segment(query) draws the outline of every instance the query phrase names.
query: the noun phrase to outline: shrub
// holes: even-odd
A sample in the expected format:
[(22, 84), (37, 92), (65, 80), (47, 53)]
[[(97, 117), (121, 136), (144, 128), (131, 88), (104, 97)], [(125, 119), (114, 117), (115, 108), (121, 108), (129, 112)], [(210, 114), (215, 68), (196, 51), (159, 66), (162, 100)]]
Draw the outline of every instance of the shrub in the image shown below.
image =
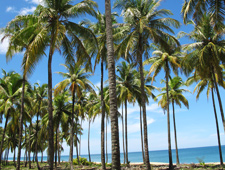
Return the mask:
[[(79, 157), (80, 164), (83, 165), (87, 165), (88, 166), (92, 164), (92, 163), (87, 160), (87, 158), (83, 158)], [(73, 159), (73, 163), (74, 165), (78, 165), (78, 159), (76, 158), (77, 159)]]

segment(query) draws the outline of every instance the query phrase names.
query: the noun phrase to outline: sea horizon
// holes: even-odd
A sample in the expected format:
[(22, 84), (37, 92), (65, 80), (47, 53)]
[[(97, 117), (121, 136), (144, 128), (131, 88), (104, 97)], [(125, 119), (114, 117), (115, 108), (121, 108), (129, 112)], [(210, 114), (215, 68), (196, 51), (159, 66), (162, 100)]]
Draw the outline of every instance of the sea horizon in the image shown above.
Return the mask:
[[(219, 151), (218, 146), (206, 146), (202, 147), (184, 148), (182, 148), (178, 149), (180, 163), (198, 163), (203, 162), (207, 163), (214, 162), (220, 162), (219, 157)], [(168, 163), (169, 161), (168, 154), (168, 150), (153, 150), (149, 151), (150, 161), (151, 162), (155, 162)], [(142, 153), (142, 152), (134, 151), (136, 152), (128, 152), (128, 160), (132, 163), (134, 163), (143, 162)], [(101, 162), (101, 154), (91, 154), (91, 161), (94, 162)], [(61, 155), (61, 161), (65, 162), (69, 161), (69, 155)], [(172, 153), (173, 163), (176, 163), (176, 150), (172, 148)], [(221, 145), (222, 149), (223, 160), (225, 161), (225, 145)], [(111, 163), (111, 153), (108, 153), (108, 163)], [(120, 158), (122, 164), (124, 158), (123, 153), (120, 153)], [(89, 158), (88, 154), (84, 154), (80, 156), (86, 158), (89, 160)], [(43, 156), (43, 161), (47, 161), (47, 156)], [(41, 161), (41, 156), (38, 156), (38, 160)], [(78, 156), (74, 155), (73, 155), (74, 160)], [(9, 157), (9, 160), (13, 160), (13, 157)], [(24, 157), (21, 157), (21, 160), (24, 160)], [(33, 160), (33, 156), (31, 156), (31, 160)]]

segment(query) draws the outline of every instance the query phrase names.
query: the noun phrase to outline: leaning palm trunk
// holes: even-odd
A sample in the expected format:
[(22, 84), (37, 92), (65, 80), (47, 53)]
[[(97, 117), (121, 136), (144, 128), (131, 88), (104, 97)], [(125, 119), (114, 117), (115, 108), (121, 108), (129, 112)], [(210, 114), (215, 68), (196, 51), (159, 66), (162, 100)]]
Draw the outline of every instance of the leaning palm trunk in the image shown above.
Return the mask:
[(19, 140), (18, 149), (17, 164), (17, 170), (20, 170), (20, 164), (21, 148), (22, 137), (23, 125), (23, 120), (24, 104), (24, 97), (25, 81), (25, 76), (23, 76), (22, 90), (21, 99), (21, 107), (20, 118), (19, 123), (20, 121), (19, 126)]
[(125, 139), (126, 153), (126, 163), (128, 166), (128, 140), (127, 133), (128, 135), (127, 128), (127, 99), (125, 99)]
[(149, 159), (148, 144), (148, 139), (147, 126), (146, 109), (145, 97), (144, 86), (144, 77), (143, 70), (142, 53), (142, 49), (141, 51), (142, 47), (142, 38), (140, 34), (139, 36), (139, 54), (138, 59), (140, 75), (141, 85), (141, 104), (143, 111), (143, 116), (144, 132), (144, 140), (145, 156), (145, 162), (147, 170), (150, 170), (151, 168)]
[(173, 116), (174, 130), (175, 141), (176, 153), (176, 162), (177, 166), (180, 164), (179, 161), (178, 149), (177, 142), (176, 126), (175, 117), (174, 101), (175, 100), (172, 100), (173, 112)]
[[(38, 161), (38, 123), (39, 119), (38, 121), (39, 114), (39, 110), (38, 109), (37, 116), (37, 123), (36, 127), (37, 125), (36, 130), (36, 142), (35, 147), (36, 157), (36, 161), (38, 170), (40, 170), (40, 167)], [(39, 104), (39, 109), (40, 107), (40, 102)]]
[(54, 137), (53, 124), (53, 120), (52, 103), (52, 59), (54, 51), (56, 38), (57, 33), (53, 31), (53, 27), (52, 29), (51, 36), (50, 48), (49, 52), (48, 65), (48, 104), (49, 122), (48, 124), (49, 128), (49, 148), (48, 146), (49, 154), (49, 169), (52, 170), (53, 170), (54, 158)]
[[(79, 142), (80, 140), (79, 145), (79, 157), (81, 154), (81, 133), (80, 135), (80, 139)], [(81, 129), (82, 127), (82, 117), (81, 119)]]
[(105, 150), (104, 143), (105, 145), (104, 141), (105, 143), (104, 136), (104, 127), (105, 111), (104, 101), (103, 90), (103, 72), (104, 74), (103, 69), (103, 59), (101, 56), (101, 106), (102, 110), (101, 123), (101, 157), (102, 169), (104, 170), (106, 169), (105, 164)]
[(0, 168), (1, 170), (1, 166), (2, 154), (3, 144), (4, 142), (5, 134), (7, 126), (9, 114), (9, 111), (8, 114), (6, 116), (5, 126), (3, 132), (2, 141), (1, 142), (0, 155)]
[(218, 99), (221, 115), (222, 121), (224, 129), (225, 132), (225, 123), (223, 110), (222, 103), (219, 91), (218, 86), (217, 84), (215, 75), (213, 65), (212, 68), (213, 80), (216, 90)]
[(25, 145), (26, 143), (25, 147), (26, 149), (25, 154), (26, 156), (25, 167), (27, 167), (27, 135), (26, 130), (27, 132), (26, 126), (25, 124)]
[(32, 124), (30, 120), (29, 133), (29, 148), (28, 155), (29, 165), (29, 169), (31, 169), (31, 156), (30, 158), (31, 150), (31, 139), (30, 141), (31, 135), (31, 128)]
[(125, 165), (125, 148), (124, 135), (124, 123), (123, 116), (124, 118), (123, 111), (123, 101), (122, 103), (122, 132), (123, 144), (123, 148), (124, 162)]
[(168, 146), (169, 162), (169, 169), (173, 169), (172, 154), (171, 148), (171, 144), (170, 129), (170, 122), (169, 107), (169, 89), (168, 85), (169, 79), (168, 81), (169, 77), (169, 70), (168, 59), (166, 59), (166, 85), (167, 101), (167, 118), (168, 134)]
[(91, 119), (89, 117), (89, 122), (88, 135), (88, 150), (89, 158), (89, 162), (91, 162), (90, 149), (90, 129)]
[(78, 164), (80, 164), (79, 160), (78, 149), (78, 131), (77, 127), (78, 123), (78, 115), (77, 113), (77, 118), (75, 118), (76, 122), (76, 154), (77, 156)]
[(74, 110), (75, 96), (75, 92), (73, 89), (72, 93), (73, 97), (72, 95), (72, 111), (71, 122), (70, 137), (70, 170), (73, 170), (73, 139), (74, 131), (73, 133), (74, 125)]
[(140, 124), (141, 138), (142, 152), (143, 162), (145, 162), (144, 150), (143, 145), (143, 139), (142, 126), (142, 118), (141, 105), (140, 107)]
[(57, 139), (58, 135), (57, 134), (58, 128), (59, 126), (57, 124), (56, 133), (55, 146), (55, 167), (57, 170)]
[(213, 88), (211, 88), (212, 94), (212, 98), (214, 111), (216, 123), (217, 132), (218, 144), (219, 149), (220, 163), (221, 168), (223, 165), (222, 151), (221, 147), (220, 136), (218, 122), (216, 110), (214, 98), (214, 95)]
[(108, 141), (107, 143), (107, 122), (108, 118), (107, 113), (105, 117), (106, 117), (106, 123), (105, 121), (106, 126), (105, 127), (106, 130), (105, 135), (106, 133), (105, 140), (106, 144), (105, 149), (106, 153), (105, 151), (106, 157), (106, 164), (108, 162), (108, 158), (107, 145)]
[(116, 79), (115, 70), (114, 51), (113, 43), (112, 28), (111, 8), (111, 1), (109, 0), (105, 0), (105, 12), (106, 18), (105, 16), (106, 22), (106, 33), (107, 51), (108, 69), (109, 89), (110, 108), (111, 124), (111, 141), (112, 147), (112, 169), (115, 170), (120, 170), (120, 155), (119, 138), (118, 119), (117, 110), (117, 106), (116, 87)]

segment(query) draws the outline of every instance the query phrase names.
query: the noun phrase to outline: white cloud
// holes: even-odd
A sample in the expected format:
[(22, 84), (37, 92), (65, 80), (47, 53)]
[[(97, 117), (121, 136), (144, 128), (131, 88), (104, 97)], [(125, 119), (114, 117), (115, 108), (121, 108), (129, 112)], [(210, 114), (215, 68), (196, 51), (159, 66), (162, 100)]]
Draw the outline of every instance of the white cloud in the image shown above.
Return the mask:
[(7, 38), (6, 37), (2, 43), (1, 40), (2, 39), (4, 35), (2, 34), (0, 34), (0, 54), (5, 54), (7, 51), (9, 43), (9, 39)]
[(19, 15), (26, 15), (26, 14), (34, 12), (34, 10), (37, 8), (33, 6), (30, 8), (23, 8), (19, 11)]
[(7, 6), (6, 12), (15, 12), (15, 8), (10, 6), (8, 8)]
[(40, 4), (43, 5), (43, 0), (24, 0), (27, 2), (32, 3), (38, 5)]

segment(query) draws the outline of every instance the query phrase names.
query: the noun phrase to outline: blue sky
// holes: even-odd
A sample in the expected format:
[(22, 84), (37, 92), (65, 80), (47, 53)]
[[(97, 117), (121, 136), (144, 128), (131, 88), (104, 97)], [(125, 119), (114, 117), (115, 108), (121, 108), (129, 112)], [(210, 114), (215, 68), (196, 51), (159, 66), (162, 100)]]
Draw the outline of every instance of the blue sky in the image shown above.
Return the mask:
[[(189, 102), (190, 107), (188, 111), (185, 107), (179, 108), (177, 105), (175, 108), (176, 112), (176, 116), (178, 143), (178, 148), (184, 148), (217, 145), (216, 128), (211, 98), (208, 101), (204, 91), (197, 102), (195, 96), (195, 95), (187, 93), (185, 95)], [(149, 147), (150, 150), (158, 150), (167, 149), (167, 124), (166, 116), (156, 102), (150, 99), (150, 103), (147, 107), (148, 127)], [(1, 2), (0, 11), (1, 20), (0, 21), (0, 27), (5, 27), (7, 23), (17, 15), (22, 14), (29, 14), (34, 10), (39, 2), (38, 0), (8, 0)], [(128, 105), (128, 148), (130, 152), (137, 151), (141, 151), (139, 116), (139, 109), (138, 105)], [(5, 55), (8, 41), (6, 39), (0, 46), (0, 68), (4, 68), (7, 72), (12, 70), (21, 73), (21, 64), (22, 54), (17, 54), (10, 62), (6, 63)], [(32, 84), (36, 82), (43, 83), (47, 83), (47, 57), (43, 57), (42, 61), (37, 66), (33, 74), (29, 78), (30, 83)], [(100, 153), (100, 118), (99, 116), (91, 126), (91, 153), (95, 154)], [(161, 4), (160, 8), (170, 9), (174, 14), (172, 17), (178, 20), (182, 23), (182, 19), (180, 13), (183, 1), (179, 0), (164, 0)], [(53, 86), (63, 79), (63, 78), (56, 74), (57, 71), (65, 71), (61, 63), (64, 63), (63, 58), (56, 52), (53, 57), (52, 70), (53, 68)], [(88, 123), (83, 121), (83, 128), (84, 128), (81, 147), (81, 154), (87, 154), (87, 137)], [(95, 85), (100, 86), (100, 70), (98, 65), (94, 74), (90, 79)], [(219, 108), (217, 108), (222, 144), (225, 144), (225, 139)], [(164, 78), (164, 72), (161, 72), (153, 85), (160, 87), (165, 85), (160, 84), (160, 80)], [(180, 30), (188, 32), (192, 29), (190, 26), (183, 25), (175, 31), (176, 35)], [(110, 134), (110, 123), (108, 126), (108, 150), (111, 151)], [(65, 143), (63, 144), (64, 150), (63, 155), (69, 155), (69, 147)], [(101, 12), (104, 12), (104, 1), (97, 0)], [(171, 119), (172, 148), (174, 148), (174, 139), (172, 121), (172, 116)], [(220, 89), (222, 100), (224, 103), (224, 90)], [(181, 39), (181, 44), (190, 43), (185, 39)], [(193, 92), (194, 85), (186, 88)], [(105, 81), (107, 78), (107, 72), (105, 72)], [(118, 18), (119, 22), (123, 22), (121, 18)], [(183, 80), (187, 80), (185, 76), (182, 76)], [(122, 142), (120, 148), (122, 152)], [(95, 19), (89, 17), (89, 19), (93, 20)], [(74, 2), (78, 2), (81, 0), (77, 0)], [(122, 138), (120, 132), (120, 140)], [(121, 128), (121, 121), (119, 121), (120, 125)], [(0, 33), (0, 39), (2, 36)]]

